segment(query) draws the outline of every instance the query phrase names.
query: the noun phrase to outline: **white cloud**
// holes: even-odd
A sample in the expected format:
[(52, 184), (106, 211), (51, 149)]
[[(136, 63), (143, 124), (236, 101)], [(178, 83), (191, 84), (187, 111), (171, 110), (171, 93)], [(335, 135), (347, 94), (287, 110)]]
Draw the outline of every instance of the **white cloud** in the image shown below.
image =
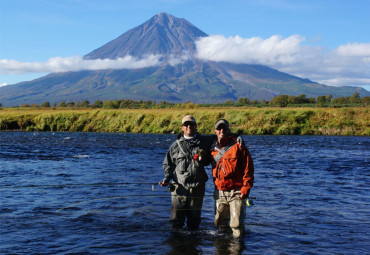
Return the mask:
[(171, 55), (167, 58), (167, 63), (171, 65), (172, 66), (174, 66), (182, 63), (187, 61), (187, 60), (191, 59), (191, 57), (187, 52), (183, 52), (181, 56), (177, 56)]
[(0, 83), (0, 87), (7, 86), (9, 84), (5, 82), (4, 83)]
[(367, 57), (367, 60), (370, 61), (370, 43), (364, 44), (366, 43), (347, 43), (349, 44), (339, 46), (336, 51), (338, 54), (338, 55), (350, 57)]
[(19, 74), (28, 73), (61, 72), (73, 71), (90, 70), (117, 69), (131, 69), (148, 67), (158, 65), (160, 61), (161, 56), (157, 55), (150, 55), (142, 59), (138, 59), (131, 56), (127, 56), (123, 58), (113, 59), (103, 59), (85, 60), (79, 56), (63, 58), (59, 57), (51, 58), (45, 62), (21, 62), (13, 60), (4, 59), (0, 60), (0, 74)]
[(221, 35), (212, 36), (201, 38), (196, 42), (197, 48), (197, 57), (204, 60), (219, 61), (223, 61), (235, 63), (256, 64), (266, 65), (284, 72), (328, 85), (337, 86), (349, 85), (356, 86), (366, 86), (370, 85), (370, 44), (351, 43), (339, 46), (336, 50), (329, 50), (319, 47), (306, 44), (305, 37), (296, 34), (286, 38), (276, 35), (266, 39), (258, 37), (246, 38), (242, 38), (238, 36), (232, 37), (225, 37)]
[(300, 43), (306, 39), (296, 34), (285, 39), (281, 36), (275, 35), (265, 40), (258, 37), (246, 38), (242, 38), (238, 36), (225, 38), (223, 35), (215, 35), (213, 36), (205, 37), (200, 39), (196, 42), (197, 48), (197, 58), (215, 61), (224, 61), (236, 63), (261, 64), (273, 65), (278, 64), (288, 64), (294, 62), (296, 56), (299, 52), (300, 48)]
[[(281, 71), (327, 85), (338, 86), (361, 86), (368, 89), (370, 85), (370, 43), (349, 43), (332, 50), (310, 45), (302, 35), (293, 35), (285, 38), (279, 35), (275, 35), (265, 39), (259, 37), (243, 38), (239, 36), (227, 37), (220, 35), (215, 35), (201, 38), (196, 42), (197, 50), (197, 57), (204, 60), (217, 61), (223, 61), (235, 63), (256, 64), (266, 65)], [(151, 55), (141, 59), (130, 56), (116, 59), (105, 59), (85, 60), (80, 56), (63, 58), (59, 57), (51, 58), (45, 62), (23, 62), (5, 59), (0, 60), (0, 74), (9, 75), (13, 74), (20, 76), (24, 74), (58, 72), (89, 70), (142, 68), (159, 65), (164, 61), (171, 65), (176, 65), (185, 61), (191, 57), (184, 52), (182, 56), (171, 56), (165, 60), (161, 55)], [(7, 85), (3, 82), (0, 86)]]
[(325, 80), (325, 79), (317, 81), (324, 84), (330, 84), (334, 86), (340, 86), (347, 85), (349, 86), (355, 84), (360, 84), (369, 86), (370, 84), (370, 78), (334, 78), (332, 79)]

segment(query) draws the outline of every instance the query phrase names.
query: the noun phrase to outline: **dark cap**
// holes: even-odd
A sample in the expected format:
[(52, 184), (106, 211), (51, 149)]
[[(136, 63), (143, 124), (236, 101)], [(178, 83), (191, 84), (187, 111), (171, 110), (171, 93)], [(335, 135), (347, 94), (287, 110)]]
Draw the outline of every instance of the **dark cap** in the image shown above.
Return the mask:
[(216, 129), (221, 125), (225, 125), (227, 129), (228, 128), (229, 130), (229, 125), (228, 121), (224, 119), (222, 119), (218, 120), (215, 124), (215, 129)]

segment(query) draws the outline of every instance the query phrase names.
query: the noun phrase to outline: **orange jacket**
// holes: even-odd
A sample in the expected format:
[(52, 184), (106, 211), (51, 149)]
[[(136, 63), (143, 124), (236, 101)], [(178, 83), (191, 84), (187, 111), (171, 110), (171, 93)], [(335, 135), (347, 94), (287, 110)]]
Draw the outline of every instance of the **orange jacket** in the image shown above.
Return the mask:
[[(227, 150), (218, 162), (214, 162), (213, 167), (213, 177), (215, 186), (219, 190), (224, 190), (241, 189), (241, 193), (249, 195), (249, 191), (253, 185), (254, 179), (254, 168), (253, 161), (248, 149), (244, 144), (242, 145), (231, 140), (231, 143), (234, 143), (229, 150)], [(219, 152), (216, 148), (212, 151), (212, 155), (215, 159), (215, 157)]]

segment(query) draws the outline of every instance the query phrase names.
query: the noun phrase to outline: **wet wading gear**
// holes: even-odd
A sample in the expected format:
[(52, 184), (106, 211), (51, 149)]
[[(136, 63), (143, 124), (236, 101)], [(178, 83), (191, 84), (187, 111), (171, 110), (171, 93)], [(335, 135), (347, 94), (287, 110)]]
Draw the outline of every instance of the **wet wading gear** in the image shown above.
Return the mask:
[(190, 230), (197, 230), (201, 221), (201, 210), (204, 196), (205, 192), (205, 184), (203, 183), (194, 188), (190, 188), (179, 184), (174, 184), (175, 190), (171, 192), (172, 198), (172, 207), (170, 219), (171, 228), (173, 229), (182, 228), (184, 225), (186, 217), (187, 219), (187, 225)]
[(239, 237), (244, 231), (244, 220), (246, 212), (246, 205), (243, 200), (239, 199), (240, 191), (233, 190), (229, 191), (215, 190), (214, 194), (215, 204), (215, 218), (214, 222), (216, 226), (220, 229), (226, 229), (228, 225), (231, 229), (234, 237)]
[(229, 137), (229, 143), (225, 146), (219, 149), (216, 142), (212, 147), (213, 149), (211, 153), (214, 159), (212, 164), (213, 170), (213, 178), (215, 186), (215, 191), (214, 195), (215, 201), (215, 223), (217, 227), (224, 228), (229, 220), (229, 225), (233, 232), (233, 237), (238, 237), (244, 232), (245, 205), (245, 201), (239, 198), (240, 194), (244, 194), (249, 195), (250, 189), (252, 188), (254, 180), (254, 168), (253, 161), (247, 147), (243, 144), (239, 144), (231, 137)]
[(165, 176), (163, 180), (165, 182), (170, 182), (172, 179), (176, 189), (172, 193), (172, 211), (170, 219), (171, 226), (176, 227), (182, 227), (187, 217), (187, 225), (189, 229), (197, 229), (200, 223), (201, 215), (201, 209), (204, 196), (205, 187), (205, 183), (208, 179), (204, 166), (210, 164), (210, 155), (204, 155), (200, 158), (195, 156), (197, 153), (199, 157), (200, 151), (206, 152), (210, 151), (210, 146), (215, 136), (203, 136), (197, 133), (196, 133), (195, 137), (187, 140), (183, 135), (179, 136), (177, 140), (173, 143), (167, 153), (163, 163), (164, 174)]

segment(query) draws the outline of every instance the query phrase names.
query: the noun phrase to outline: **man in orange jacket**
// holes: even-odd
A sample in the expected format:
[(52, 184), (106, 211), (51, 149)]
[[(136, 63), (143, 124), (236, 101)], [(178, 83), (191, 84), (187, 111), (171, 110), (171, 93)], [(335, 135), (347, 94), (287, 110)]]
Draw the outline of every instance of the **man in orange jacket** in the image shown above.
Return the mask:
[(227, 225), (228, 221), (234, 237), (239, 237), (244, 231), (244, 221), (246, 204), (244, 200), (248, 197), (254, 181), (254, 167), (252, 158), (247, 147), (243, 144), (238, 143), (231, 134), (228, 121), (224, 119), (219, 119), (215, 125), (215, 132), (217, 136), (217, 140), (212, 147), (213, 165), (212, 163), (213, 173), (213, 178), (215, 186), (215, 191), (214, 195), (215, 201), (215, 224), (220, 229), (224, 229)]

